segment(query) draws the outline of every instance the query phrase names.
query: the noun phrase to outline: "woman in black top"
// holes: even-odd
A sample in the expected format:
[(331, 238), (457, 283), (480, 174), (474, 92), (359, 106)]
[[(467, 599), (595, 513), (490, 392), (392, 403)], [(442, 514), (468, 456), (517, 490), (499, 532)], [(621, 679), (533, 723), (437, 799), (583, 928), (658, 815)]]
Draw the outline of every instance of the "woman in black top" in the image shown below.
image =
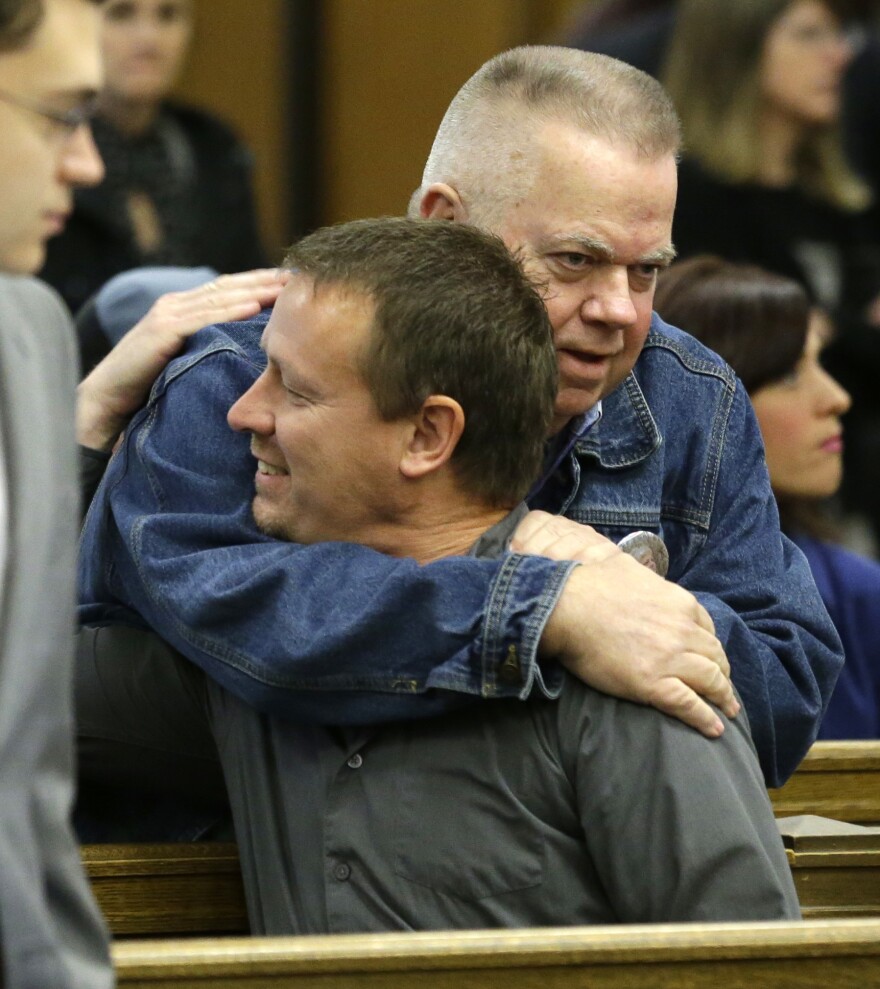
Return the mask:
[(868, 219), (869, 191), (845, 163), (839, 127), (842, 78), (853, 52), (830, 5), (821, 0), (681, 0), (663, 77), (682, 117), (687, 158), (682, 163), (673, 237), (681, 257), (707, 252), (757, 265), (800, 281), (816, 302), (834, 314), (840, 333), (827, 362), (854, 397), (856, 410), (850, 422), (845, 494), (850, 505), (869, 515), (880, 532), (880, 401), (876, 381), (880, 371), (880, 248)]
[(251, 156), (227, 126), (204, 112), (166, 100), (187, 54), (192, 30), (192, 0), (108, 0), (103, 6), (106, 83), (92, 131), (106, 166), (106, 178), (100, 186), (76, 194), (74, 213), (64, 234), (51, 242), (42, 276), (59, 291), (74, 312), (102, 285), (118, 272), (143, 265), (206, 265), (224, 273), (263, 266), (266, 258), (259, 240), (253, 199)]

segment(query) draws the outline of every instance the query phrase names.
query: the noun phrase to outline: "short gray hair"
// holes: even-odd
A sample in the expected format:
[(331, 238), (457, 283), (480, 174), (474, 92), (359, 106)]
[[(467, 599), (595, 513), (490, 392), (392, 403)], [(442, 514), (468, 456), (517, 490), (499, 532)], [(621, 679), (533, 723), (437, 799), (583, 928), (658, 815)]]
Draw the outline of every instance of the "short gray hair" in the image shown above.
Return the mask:
[(448, 182), (460, 192), (468, 208), (481, 214), (521, 191), (521, 185), (531, 177), (530, 163), (537, 152), (531, 139), (537, 129), (550, 120), (568, 123), (590, 135), (631, 148), (639, 157), (654, 160), (664, 155), (678, 155), (681, 142), (680, 126), (673, 104), (660, 83), (645, 73), (616, 59), (575, 49), (547, 46), (528, 46), (508, 50), (485, 63), (463, 86), (447, 109), (427, 161), (421, 187), (410, 203), (410, 214), (416, 214), (421, 191), (434, 182)]

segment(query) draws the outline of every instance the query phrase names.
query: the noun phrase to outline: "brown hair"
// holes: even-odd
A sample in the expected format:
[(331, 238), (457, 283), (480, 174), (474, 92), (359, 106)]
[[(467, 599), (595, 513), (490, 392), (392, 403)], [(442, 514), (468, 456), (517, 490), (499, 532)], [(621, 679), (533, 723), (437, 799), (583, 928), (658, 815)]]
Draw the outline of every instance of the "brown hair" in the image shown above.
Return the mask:
[(729, 262), (715, 256), (703, 255), (676, 263), (659, 273), (653, 308), (667, 321), (686, 330), (724, 358), (738, 375), (749, 393), (783, 378), (795, 368), (805, 347), (811, 305), (804, 289), (791, 279), (767, 272), (757, 266)]
[(500, 239), (465, 224), (397, 218), (356, 221), (318, 230), (291, 247), (283, 265), (311, 277), (316, 288), (326, 284), (349, 287), (370, 297), (376, 308), (370, 339), (361, 357), (360, 368), (381, 416), (388, 420), (416, 412), (430, 394), (444, 394), (456, 400), (464, 410), (467, 425), (450, 462), (465, 490), (493, 506), (510, 507), (521, 499), (539, 471), (556, 395), (558, 372), (550, 325), (544, 303)]
[[(779, 381), (794, 371), (804, 352), (808, 334), (811, 306), (805, 291), (797, 282), (752, 265), (729, 262), (713, 256), (701, 255), (679, 262), (659, 273), (654, 306), (663, 319), (686, 330), (725, 359), (741, 379), (748, 393), (752, 395), (763, 387)], [(817, 503), (808, 498), (777, 498), (782, 526), (788, 532), (800, 530), (820, 539), (835, 540), (840, 535)]]
[[(762, 154), (759, 129), (761, 93), (760, 70), (767, 35), (775, 22), (794, 0), (680, 0), (676, 7), (675, 27), (661, 77), (681, 117), (686, 151), (706, 169), (725, 181), (736, 183), (758, 180)], [(839, 129), (835, 126), (811, 129), (804, 139), (795, 163), (797, 185), (845, 209), (858, 209), (868, 205), (870, 192), (845, 163)]]

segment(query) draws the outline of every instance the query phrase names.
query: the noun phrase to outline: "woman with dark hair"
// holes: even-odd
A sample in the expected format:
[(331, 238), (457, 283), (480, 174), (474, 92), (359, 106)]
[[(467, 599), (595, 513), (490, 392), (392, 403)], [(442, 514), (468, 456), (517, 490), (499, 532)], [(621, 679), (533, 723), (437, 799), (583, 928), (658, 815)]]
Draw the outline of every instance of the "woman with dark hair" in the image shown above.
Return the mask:
[(820, 354), (829, 336), (830, 323), (822, 311), (811, 307), (805, 291), (794, 281), (753, 267), (704, 256), (680, 262), (660, 275), (654, 307), (664, 319), (687, 330), (726, 359), (740, 377), (751, 398), (765, 443), (767, 464), (784, 531), (805, 553), (822, 597), (844, 645), (846, 661), (819, 732), (819, 738), (880, 738), (880, 565), (851, 553), (832, 542), (833, 528), (821, 511), (821, 502), (839, 489), (842, 473), (843, 435), (841, 417), (850, 407), (850, 396), (820, 364)]
[(708, 252), (736, 261), (748, 262), (795, 279), (806, 287), (813, 301), (832, 313), (840, 332), (827, 356), (829, 365), (856, 399), (850, 432), (851, 447), (859, 453), (848, 461), (843, 495), (849, 507), (866, 515), (880, 535), (880, 410), (876, 382), (880, 369), (880, 246), (869, 212), (870, 192), (845, 161), (840, 125), (843, 76), (854, 53), (832, 3), (824, 0), (678, 0), (676, 24), (661, 77), (681, 114), (687, 157), (682, 161), (673, 236), (680, 258)]
[(144, 265), (206, 266), (227, 274), (265, 266), (265, 256), (258, 234), (252, 187), (251, 155), (225, 123), (205, 112), (169, 99), (184, 63), (193, 33), (193, 0), (104, 0), (102, 46), (105, 68), (105, 84), (91, 129), (106, 167), (105, 180), (96, 188), (78, 191), (65, 232), (51, 241), (41, 277), (56, 288), (74, 313), (115, 274)]

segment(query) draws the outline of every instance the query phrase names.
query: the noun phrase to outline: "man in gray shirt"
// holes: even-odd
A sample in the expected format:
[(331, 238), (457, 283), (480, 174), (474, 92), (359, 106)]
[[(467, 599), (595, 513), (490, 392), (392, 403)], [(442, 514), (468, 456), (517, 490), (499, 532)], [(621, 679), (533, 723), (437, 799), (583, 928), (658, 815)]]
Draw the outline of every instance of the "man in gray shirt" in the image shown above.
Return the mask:
[[(607, 696), (569, 677), (558, 700), (500, 701), (429, 720), (367, 728), (306, 727), (254, 710), (147, 633), (117, 626), (84, 632), (80, 661), (81, 727), (95, 738), (112, 738), (137, 753), (135, 726), (151, 712), (164, 729), (146, 733), (152, 746), (162, 734), (197, 777), (216, 743), (233, 811), (252, 927), (258, 933), (307, 933), (691, 920), (781, 919), (799, 916), (796, 897), (744, 716), (728, 722), (721, 738), (709, 739), (656, 710)], [(524, 513), (519, 504), (539, 468), (558, 384), (555, 356), (545, 306), (500, 241), (467, 226), (399, 219), (362, 221), (316, 232), (292, 248), (285, 265), (294, 272), (261, 336), (268, 367), (229, 412), (230, 426), (249, 433), (256, 466), (254, 517), (265, 534), (302, 543), (353, 541), (424, 564), (450, 555), (498, 556)], [(617, 555), (621, 550), (592, 530), (569, 523), (565, 533), (573, 559)], [(85, 766), (103, 761), (93, 747)]]

